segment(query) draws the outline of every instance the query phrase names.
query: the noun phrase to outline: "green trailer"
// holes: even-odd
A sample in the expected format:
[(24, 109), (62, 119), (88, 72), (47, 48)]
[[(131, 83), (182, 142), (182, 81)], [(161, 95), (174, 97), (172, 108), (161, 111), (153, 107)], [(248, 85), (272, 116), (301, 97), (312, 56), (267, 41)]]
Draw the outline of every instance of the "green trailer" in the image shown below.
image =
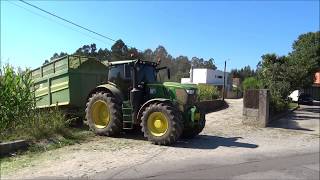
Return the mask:
[[(36, 102), (36, 108), (46, 108), (54, 106), (65, 107), (69, 109), (84, 109), (88, 96), (91, 90), (95, 88), (99, 85), (107, 82), (107, 75), (108, 71), (107, 66), (94, 58), (71, 55), (69, 55), (56, 59), (51, 62), (44, 65), (32, 71), (32, 78), (34, 82)], [(85, 111), (78, 111), (82, 113)]]

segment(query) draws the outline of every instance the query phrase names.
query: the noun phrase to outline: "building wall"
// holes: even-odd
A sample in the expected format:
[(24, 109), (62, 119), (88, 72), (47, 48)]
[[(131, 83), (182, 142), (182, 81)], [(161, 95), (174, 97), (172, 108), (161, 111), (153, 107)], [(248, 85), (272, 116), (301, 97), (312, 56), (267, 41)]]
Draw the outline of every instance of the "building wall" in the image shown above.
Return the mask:
[(192, 83), (198, 84), (201, 83), (207, 84), (208, 83), (207, 80), (207, 70), (209, 69), (201, 69), (195, 68), (192, 73), (193, 73)]
[[(209, 69), (207, 71), (207, 82), (208, 84), (223, 85), (224, 81), (223, 75), (224, 77), (224, 72), (219, 70), (215, 70)], [(228, 74), (227, 72), (226, 75), (226, 83), (227, 85)]]
[(314, 84), (316, 84), (320, 85), (320, 71), (316, 73), (315, 74), (315, 79)]
[(190, 83), (190, 78), (181, 78), (181, 83)]
[[(185, 83), (204, 84), (209, 84), (221, 87), (223, 86), (224, 80), (223, 75), (224, 77), (224, 72), (219, 70), (215, 70), (203, 68), (194, 68), (190, 70), (190, 78), (183, 78), (181, 79), (181, 83)], [(225, 81), (226, 85), (226, 89), (229, 90), (232, 88), (232, 81), (229, 77), (229, 73), (226, 73), (226, 77)]]

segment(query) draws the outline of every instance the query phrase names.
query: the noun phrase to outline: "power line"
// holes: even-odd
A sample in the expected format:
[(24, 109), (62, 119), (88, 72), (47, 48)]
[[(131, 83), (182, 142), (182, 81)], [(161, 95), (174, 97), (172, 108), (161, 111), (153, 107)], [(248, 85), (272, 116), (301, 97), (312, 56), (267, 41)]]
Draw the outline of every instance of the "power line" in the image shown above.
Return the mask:
[(21, 2), (26, 4), (43, 12), (55, 17), (68, 23), (78, 27), (85, 30), (102, 37), (114, 42), (115, 42), (117, 41), (111, 38), (96, 32), (85, 27), (75, 23), (71, 21), (61, 17), (55, 14), (45, 10), (37, 6), (27, 2), (23, 0), (18, 0)]
[[(79, 33), (85, 36), (89, 37), (93, 39), (104, 43), (108, 43), (108, 42), (97, 38), (89, 35), (83, 32), (77, 30), (66, 25), (53, 20), (54, 19), (51, 19), (38, 13), (34, 12), (33, 11), (29, 9), (24, 7), (17, 4), (12, 1), (6, 1), (12, 4), (29, 12), (33, 14), (48, 20), (58, 24), (64, 27)], [(111, 42), (110, 44), (112, 45)]]
[[(116, 40), (110, 37), (104, 35), (95, 31), (91, 30), (88, 28), (73, 22), (72, 21), (57, 15), (53, 13), (43, 9), (37, 6), (27, 2), (23, 0), (18, 0), (21, 2), (25, 4), (41, 11), (54, 17), (66, 22), (75, 26), (82, 29), (99, 36), (114, 42), (116, 42)], [(130, 46), (126, 44), (126, 46), (130, 48), (134, 48), (138, 50), (138, 51), (142, 51), (141, 50), (132, 46)]]

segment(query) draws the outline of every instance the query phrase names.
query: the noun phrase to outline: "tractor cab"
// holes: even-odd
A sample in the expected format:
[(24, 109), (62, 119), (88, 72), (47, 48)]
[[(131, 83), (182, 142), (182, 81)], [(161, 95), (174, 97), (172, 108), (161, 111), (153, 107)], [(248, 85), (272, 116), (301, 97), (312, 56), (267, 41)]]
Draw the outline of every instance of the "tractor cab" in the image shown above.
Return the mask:
[[(123, 93), (124, 97), (125, 100), (129, 100), (130, 91), (133, 89), (134, 81), (133, 83), (134, 80), (136, 85), (137, 83), (137, 88), (144, 88), (145, 85), (151, 83), (157, 83), (157, 72), (158, 70), (156, 68), (158, 64), (156, 63), (138, 60), (128, 60), (126, 61), (112, 62), (108, 64), (109, 66), (108, 78), (108, 82), (115, 84), (121, 91)], [(133, 79), (134, 75), (134, 71), (136, 74), (135, 79)]]

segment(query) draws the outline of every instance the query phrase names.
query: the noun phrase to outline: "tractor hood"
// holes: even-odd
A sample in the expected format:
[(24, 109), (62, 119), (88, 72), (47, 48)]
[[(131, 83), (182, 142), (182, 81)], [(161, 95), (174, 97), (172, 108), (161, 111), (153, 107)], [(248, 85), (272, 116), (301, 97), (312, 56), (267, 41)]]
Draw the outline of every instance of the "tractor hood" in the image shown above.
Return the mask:
[(197, 85), (195, 84), (183, 84), (175, 82), (165, 82), (162, 84), (166, 87), (182, 88), (183, 89), (197, 89)]

